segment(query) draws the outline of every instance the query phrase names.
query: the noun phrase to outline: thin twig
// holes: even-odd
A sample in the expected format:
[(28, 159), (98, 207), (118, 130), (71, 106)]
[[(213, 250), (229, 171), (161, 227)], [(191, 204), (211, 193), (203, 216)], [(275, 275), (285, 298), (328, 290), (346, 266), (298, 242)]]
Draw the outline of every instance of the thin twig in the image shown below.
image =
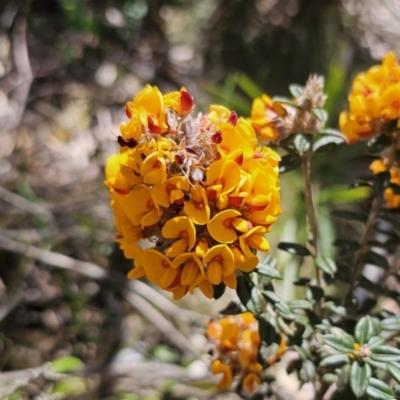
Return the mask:
[(15, 193), (9, 191), (3, 187), (0, 186), (0, 199), (5, 201), (29, 213), (37, 216), (49, 223), (54, 223), (53, 215), (42, 206), (36, 203), (34, 203), (19, 195)]
[[(319, 251), (318, 240), (319, 240), (318, 227), (315, 209), (312, 192), (310, 172), (311, 166), (311, 160), (312, 152), (303, 155), (302, 162), (302, 168), (304, 183), (304, 193), (306, 205), (308, 221), (312, 237), (311, 243), (312, 245), (312, 254), (314, 258), (319, 255)], [(316, 266), (315, 272), (318, 286), (321, 287), (322, 280), (321, 278), (321, 274), (318, 268)]]
[(122, 275), (116, 272), (108, 272), (100, 267), (92, 263), (77, 260), (64, 255), (21, 243), (0, 234), (0, 247), (10, 251), (15, 252), (40, 261), (49, 265), (77, 272), (91, 279), (105, 281), (117, 289), (121, 291), (126, 301), (139, 313), (151, 323), (158, 328), (168, 341), (184, 353), (194, 356), (198, 356), (197, 352), (191, 345), (182, 333), (177, 330), (174, 325), (157, 310), (146, 300), (134, 292), (134, 284), (130, 282)]

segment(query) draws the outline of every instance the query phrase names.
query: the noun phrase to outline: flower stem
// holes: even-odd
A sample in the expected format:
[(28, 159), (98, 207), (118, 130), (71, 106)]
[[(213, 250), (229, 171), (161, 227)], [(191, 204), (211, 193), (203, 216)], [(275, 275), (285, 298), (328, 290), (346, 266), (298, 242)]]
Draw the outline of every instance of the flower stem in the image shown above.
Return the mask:
[[(302, 162), (302, 168), (304, 183), (304, 193), (306, 205), (308, 222), (312, 236), (311, 244), (312, 246), (312, 255), (315, 259), (319, 254), (318, 235), (318, 227), (315, 209), (313, 201), (310, 172), (312, 152), (308, 152), (303, 155)], [(316, 267), (315, 268), (316, 278), (318, 286), (321, 287), (322, 282), (320, 270)]]

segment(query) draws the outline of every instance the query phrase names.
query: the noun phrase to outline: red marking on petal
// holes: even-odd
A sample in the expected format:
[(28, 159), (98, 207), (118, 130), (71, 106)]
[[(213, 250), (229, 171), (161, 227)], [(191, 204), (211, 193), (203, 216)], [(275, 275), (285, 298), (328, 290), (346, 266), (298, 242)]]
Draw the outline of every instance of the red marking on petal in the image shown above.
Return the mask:
[(150, 132), (154, 134), (158, 134), (162, 133), (162, 128), (158, 126), (155, 124), (150, 116), (148, 116), (148, 127)]
[(241, 165), (243, 162), (243, 154), (241, 155), (235, 159), (235, 162), (239, 165)]
[(218, 193), (214, 190), (212, 189), (207, 189), (206, 192), (207, 198), (210, 200), (212, 200), (216, 198), (217, 194)]
[(254, 211), (261, 211), (265, 209), (268, 205), (269, 204), (264, 205), (260, 205), (258, 206), (250, 204), (247, 204), (250, 209)]
[(184, 197), (181, 198), (176, 200), (175, 201), (174, 203), (178, 205), (183, 205), (184, 203)]
[(114, 191), (118, 193), (118, 194), (125, 195), (129, 194), (130, 192), (130, 190), (126, 189), (122, 189), (114, 188)]
[(128, 106), (126, 104), (125, 109), (126, 116), (130, 119), (132, 116), (132, 114)]
[(182, 113), (186, 114), (190, 112), (192, 109), (194, 104), (192, 96), (187, 92), (185, 91), (181, 91), (180, 104), (180, 108), (181, 106)]
[(172, 283), (171, 284), (171, 285), (166, 288), (168, 289), (172, 289), (178, 286), (180, 282), (181, 278), (181, 272), (179, 272)]
[(234, 126), (236, 126), (238, 120), (238, 116), (236, 112), (235, 111), (231, 111), (231, 113), (228, 119), (228, 122)]
[(243, 203), (244, 198), (239, 196), (229, 196), (229, 204), (234, 207), (238, 207), (242, 205)]
[(261, 153), (257, 152), (255, 152), (253, 156), (253, 159), (257, 159), (264, 158), (266, 157)]

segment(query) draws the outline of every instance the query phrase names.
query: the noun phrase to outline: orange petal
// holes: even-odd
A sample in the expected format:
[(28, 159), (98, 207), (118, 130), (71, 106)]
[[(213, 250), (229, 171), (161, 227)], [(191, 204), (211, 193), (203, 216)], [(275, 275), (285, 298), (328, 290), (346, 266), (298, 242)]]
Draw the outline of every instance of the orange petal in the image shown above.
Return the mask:
[(234, 242), (237, 238), (237, 234), (235, 230), (232, 226), (232, 220), (242, 214), (238, 211), (233, 209), (229, 209), (220, 212), (217, 214), (208, 222), (207, 227), (208, 231), (212, 237), (212, 238), (221, 243), (230, 243)]

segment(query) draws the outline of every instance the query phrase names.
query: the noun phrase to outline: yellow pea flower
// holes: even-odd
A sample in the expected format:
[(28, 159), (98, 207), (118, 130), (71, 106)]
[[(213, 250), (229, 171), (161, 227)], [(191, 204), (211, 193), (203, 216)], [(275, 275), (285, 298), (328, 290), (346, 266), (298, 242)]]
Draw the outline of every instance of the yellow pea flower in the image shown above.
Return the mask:
[(227, 276), (233, 273), (235, 269), (234, 257), (232, 252), (227, 245), (221, 244), (212, 247), (208, 250), (203, 259), (203, 265), (207, 265), (206, 274), (207, 278), (212, 284), (217, 285), (222, 282), (222, 276)]
[(167, 178), (166, 164), (163, 155), (157, 152), (147, 156), (143, 163), (141, 169), (141, 174), (143, 178), (143, 182), (146, 184), (153, 185), (165, 182)]
[(177, 176), (168, 179), (162, 183), (155, 184), (151, 192), (152, 198), (154, 202), (162, 206), (168, 208), (172, 203), (182, 204), (184, 199), (185, 193), (189, 191), (190, 187), (190, 184), (187, 178), (182, 176)]
[(190, 199), (184, 202), (184, 210), (187, 215), (191, 221), (198, 225), (204, 225), (208, 223), (210, 216), (210, 207), (208, 201), (207, 195), (205, 189), (199, 184), (197, 184), (190, 189)]
[(246, 256), (251, 257), (254, 255), (251, 249), (253, 249), (261, 251), (266, 252), (270, 250), (270, 246), (268, 241), (263, 235), (267, 232), (266, 228), (258, 226), (251, 229), (239, 237), (239, 241), (241, 249)]
[(175, 217), (166, 222), (166, 223), (162, 229), (162, 234), (164, 238), (171, 239), (179, 239), (174, 243), (175, 247), (171, 246), (167, 252), (171, 257), (175, 257), (179, 254), (185, 251), (190, 250), (194, 247), (196, 239), (196, 230), (194, 225), (188, 217), (183, 216), (179, 217)]
[[(209, 221), (207, 225), (207, 229), (212, 238), (221, 243), (231, 243), (235, 241), (238, 237), (235, 228), (233, 224), (237, 217), (241, 216), (241, 212), (237, 210), (233, 209), (228, 209), (218, 213)], [(239, 225), (238, 219), (235, 224)]]
[(220, 159), (220, 160), (213, 162), (210, 166), (207, 172), (205, 185), (207, 185), (207, 196), (209, 199), (213, 199), (221, 195), (227, 194), (234, 190), (239, 182), (240, 178), (240, 168), (238, 164), (232, 160)]

